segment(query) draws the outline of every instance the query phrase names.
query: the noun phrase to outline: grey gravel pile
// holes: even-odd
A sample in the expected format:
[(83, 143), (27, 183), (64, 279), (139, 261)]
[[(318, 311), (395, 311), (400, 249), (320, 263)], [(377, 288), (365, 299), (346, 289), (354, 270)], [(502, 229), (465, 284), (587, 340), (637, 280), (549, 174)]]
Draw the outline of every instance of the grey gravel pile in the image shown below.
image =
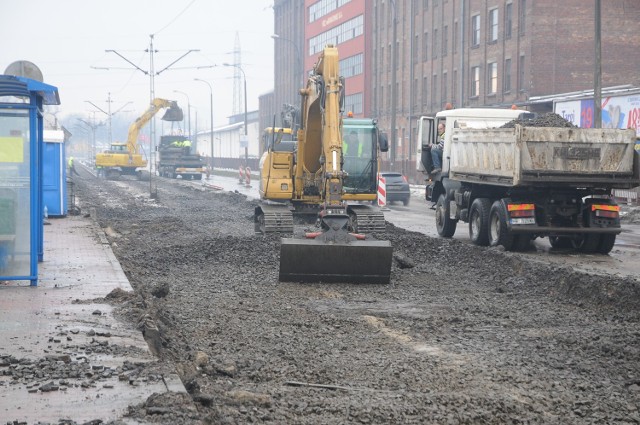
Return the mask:
[[(173, 394), (152, 397), (143, 405), (129, 407), (128, 417), (163, 424), (186, 423), (361, 424), (604, 423), (640, 423), (640, 288), (637, 280), (577, 273), (568, 268), (530, 263), (521, 255), (408, 232), (388, 224), (387, 234), (374, 236), (392, 241), (395, 257), (390, 285), (278, 283), (280, 236), (254, 234), (253, 211), (256, 204), (237, 194), (198, 190), (170, 180), (156, 179), (159, 200), (152, 202), (147, 197), (149, 184), (133, 181), (122, 184), (85, 177), (76, 181), (83, 212), (95, 206), (101, 227), (110, 228), (112, 247), (135, 290), (135, 297), (112, 297), (118, 316), (138, 325), (144, 317), (158, 330), (151, 341), (161, 361), (174, 364), (190, 396), (187, 400)], [(296, 224), (297, 235), (305, 226)]]
[(553, 127), (578, 128), (574, 124), (555, 113), (550, 112), (538, 115), (531, 119), (519, 118), (511, 121), (501, 126), (500, 128), (514, 128), (517, 123), (523, 126), (536, 127)]

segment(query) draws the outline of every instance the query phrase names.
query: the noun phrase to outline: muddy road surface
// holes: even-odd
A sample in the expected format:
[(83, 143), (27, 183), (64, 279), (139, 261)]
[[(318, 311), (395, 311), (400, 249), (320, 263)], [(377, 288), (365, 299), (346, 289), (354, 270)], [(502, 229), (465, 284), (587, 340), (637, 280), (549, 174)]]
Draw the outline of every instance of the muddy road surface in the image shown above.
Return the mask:
[(187, 188), (172, 181), (154, 178), (158, 199), (150, 200), (150, 182), (97, 180), (85, 172), (75, 183), (83, 214), (93, 209), (136, 293), (110, 298), (122, 319), (139, 323), (161, 364), (175, 365), (191, 397), (156, 397), (139, 406), (131, 406), (128, 419), (166, 424), (192, 423), (215, 424), (258, 423), (287, 424), (421, 424), (542, 423), (567, 424), (606, 423), (631, 424), (640, 422), (640, 284), (632, 277), (582, 273), (561, 265), (528, 261), (526, 257), (411, 232), (388, 224), (385, 238), (392, 242), (395, 257), (390, 285), (278, 283), (280, 236), (254, 234), (253, 211), (257, 201), (233, 193)]

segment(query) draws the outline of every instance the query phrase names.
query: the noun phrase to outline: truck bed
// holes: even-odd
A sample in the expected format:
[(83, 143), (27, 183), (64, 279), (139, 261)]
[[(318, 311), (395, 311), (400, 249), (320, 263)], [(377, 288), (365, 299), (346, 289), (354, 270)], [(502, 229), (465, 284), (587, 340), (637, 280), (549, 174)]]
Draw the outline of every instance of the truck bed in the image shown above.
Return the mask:
[(531, 127), (516, 125), (516, 128), (476, 129), (453, 129), (449, 151), (450, 168), (449, 177), (455, 180), (509, 186), (557, 186), (623, 188), (630, 188), (640, 185), (638, 166), (638, 153), (634, 151), (636, 135), (634, 130)]

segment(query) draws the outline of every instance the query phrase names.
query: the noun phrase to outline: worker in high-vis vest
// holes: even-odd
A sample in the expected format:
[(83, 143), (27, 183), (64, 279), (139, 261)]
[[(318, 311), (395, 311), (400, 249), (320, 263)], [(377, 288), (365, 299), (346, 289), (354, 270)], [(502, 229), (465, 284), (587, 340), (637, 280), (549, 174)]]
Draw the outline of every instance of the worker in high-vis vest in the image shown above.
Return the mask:
[(68, 160), (69, 174), (79, 176), (79, 174), (75, 168), (73, 155), (72, 157), (71, 155)]
[(363, 156), (364, 144), (359, 138), (356, 131), (351, 131), (349, 135), (348, 135), (343, 142), (343, 155), (347, 155), (361, 157)]

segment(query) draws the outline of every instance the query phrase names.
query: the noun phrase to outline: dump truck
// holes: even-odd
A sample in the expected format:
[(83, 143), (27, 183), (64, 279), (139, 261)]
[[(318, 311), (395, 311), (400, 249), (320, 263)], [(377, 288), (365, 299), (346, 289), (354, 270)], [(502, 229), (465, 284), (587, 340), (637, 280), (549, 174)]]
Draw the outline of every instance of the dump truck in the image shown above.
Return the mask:
[(147, 160), (143, 158), (142, 151), (138, 144), (138, 136), (141, 129), (162, 109), (167, 109), (161, 120), (174, 122), (183, 120), (183, 111), (178, 107), (176, 102), (160, 98), (155, 98), (144, 114), (137, 118), (135, 122), (130, 125), (126, 143), (118, 142), (111, 144), (108, 150), (97, 154), (95, 163), (99, 174), (109, 179), (119, 178), (122, 175), (137, 175), (140, 179), (142, 170), (147, 166)]
[(206, 171), (204, 161), (201, 155), (197, 154), (194, 149), (189, 140), (183, 136), (177, 135), (165, 135), (160, 137), (160, 143), (157, 149), (158, 159), (156, 168), (160, 176), (171, 178), (179, 178), (193, 180), (201, 180), (203, 175)]
[[(262, 231), (272, 229), (284, 229), (288, 232), (293, 230), (292, 210), (301, 212), (307, 209), (315, 213), (316, 231), (305, 233), (304, 237), (281, 237), (279, 280), (284, 281), (300, 281), (389, 283), (390, 279), (392, 247), (389, 241), (376, 240), (362, 230), (368, 225), (361, 221), (360, 211), (355, 210), (348, 205), (347, 174), (344, 167), (343, 142), (342, 102), (344, 98), (344, 80), (339, 74), (338, 49), (329, 44), (322, 51), (305, 88), (300, 91), (302, 98), (300, 126), (297, 132), (295, 151), (277, 149), (279, 140), (275, 140), (261, 160), (261, 196), (264, 200), (283, 201), (279, 204), (263, 203), (255, 208), (255, 221)], [(375, 139), (372, 135), (367, 141), (370, 151), (374, 150)]]
[[(454, 235), (458, 222), (468, 223), (470, 240), (480, 246), (502, 246), (509, 251), (526, 250), (534, 239), (547, 236), (553, 248), (572, 248), (580, 252), (606, 254), (610, 252), (621, 229), (620, 222), (620, 209), (611, 196), (613, 188), (627, 189), (640, 185), (638, 154), (634, 152), (635, 130), (587, 129), (559, 125), (539, 126), (539, 119), (526, 111), (514, 109), (463, 108), (443, 111), (432, 117), (420, 117), (418, 121), (419, 139), (418, 168), (427, 178), (425, 198), (435, 203), (435, 218), (438, 235), (449, 238)], [(433, 172), (430, 152), (437, 139), (437, 127), (442, 121), (445, 125), (443, 163), (441, 172)]]

